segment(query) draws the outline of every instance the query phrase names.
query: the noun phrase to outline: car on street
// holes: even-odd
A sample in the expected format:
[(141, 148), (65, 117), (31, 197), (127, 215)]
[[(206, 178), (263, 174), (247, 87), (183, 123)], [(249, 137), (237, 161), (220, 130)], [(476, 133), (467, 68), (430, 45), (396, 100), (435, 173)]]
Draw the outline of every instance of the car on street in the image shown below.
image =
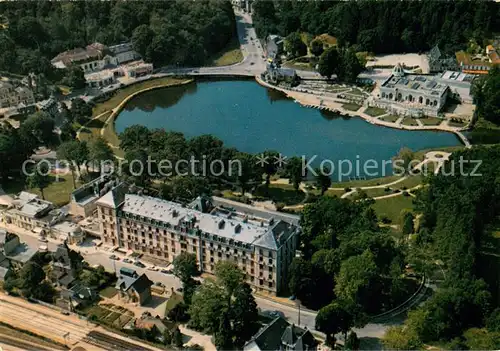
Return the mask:
[(61, 315), (62, 314), (66, 316), (69, 316), (71, 314), (67, 311), (61, 311)]
[(117, 256), (113, 254), (113, 255), (110, 256), (110, 259), (115, 260), (119, 260), (121, 259)]
[(167, 269), (163, 269), (162, 268), (161, 273), (166, 274), (171, 274), (173, 273), (172, 270)]
[(164, 287), (165, 285), (161, 282), (156, 282), (155, 285), (160, 287)]
[(136, 266), (141, 268), (145, 268), (146, 267), (143, 263), (139, 261), (135, 261), (134, 264)]
[(126, 258), (122, 260), (124, 261), (122, 262), (127, 263), (133, 263), (133, 261), (127, 258)]
[(283, 312), (276, 310), (266, 310), (268, 311), (263, 311), (262, 314), (263, 315), (270, 318), (274, 319), (278, 317), (286, 318)]
[(159, 268), (155, 266), (151, 266), (147, 268), (147, 270), (154, 271), (159, 271)]

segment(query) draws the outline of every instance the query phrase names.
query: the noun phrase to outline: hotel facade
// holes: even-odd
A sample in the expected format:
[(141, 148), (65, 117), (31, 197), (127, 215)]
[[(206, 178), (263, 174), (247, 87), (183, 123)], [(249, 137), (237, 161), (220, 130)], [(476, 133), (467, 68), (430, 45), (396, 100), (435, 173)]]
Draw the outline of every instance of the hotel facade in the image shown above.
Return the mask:
[(97, 208), (102, 241), (106, 244), (141, 253), (145, 256), (170, 262), (177, 256), (184, 252), (195, 254), (201, 272), (213, 274), (217, 262), (227, 260), (235, 262), (244, 273), (246, 280), (256, 291), (276, 295), (286, 287), (288, 268), (295, 256), (300, 230), (298, 225), (279, 218), (263, 218), (216, 206), (208, 199), (199, 198), (187, 208), (179, 204), (147, 196), (127, 193), (126, 187), (118, 185), (97, 201)]

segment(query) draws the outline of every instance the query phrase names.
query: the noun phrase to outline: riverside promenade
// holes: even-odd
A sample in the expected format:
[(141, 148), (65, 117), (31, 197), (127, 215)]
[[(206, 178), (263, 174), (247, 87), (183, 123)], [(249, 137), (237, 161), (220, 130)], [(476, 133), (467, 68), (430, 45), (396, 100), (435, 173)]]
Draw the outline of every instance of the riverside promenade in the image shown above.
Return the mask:
[(448, 121), (444, 119), (441, 124), (432, 126), (426, 125), (410, 126), (401, 124), (402, 117), (394, 122), (385, 121), (379, 118), (386, 116), (387, 114), (375, 117), (369, 115), (364, 112), (367, 106), (363, 105), (356, 111), (347, 110), (341, 105), (349, 101), (340, 101), (343, 100), (332, 96), (319, 95), (291, 90), (280, 87), (267, 83), (258, 76), (254, 77), (258, 83), (268, 88), (277, 90), (282, 92), (303, 106), (313, 108), (335, 112), (345, 115), (362, 118), (368, 122), (373, 124), (396, 129), (420, 131), (424, 130), (435, 131), (443, 131), (453, 133), (459, 138), (466, 148), (471, 148), (470, 142), (462, 132), (467, 128), (463, 127), (455, 127), (448, 125)]

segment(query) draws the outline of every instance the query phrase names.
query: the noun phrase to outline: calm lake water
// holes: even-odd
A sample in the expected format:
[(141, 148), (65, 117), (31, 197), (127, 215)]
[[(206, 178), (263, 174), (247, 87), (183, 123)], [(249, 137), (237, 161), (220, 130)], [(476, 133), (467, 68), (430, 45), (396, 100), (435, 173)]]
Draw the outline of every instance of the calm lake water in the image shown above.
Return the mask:
[[(336, 168), (340, 160), (352, 160), (354, 169), (350, 176), (355, 176), (356, 160), (361, 166), (359, 176), (375, 176), (369, 168), (370, 175), (362, 168), (366, 160), (376, 160), (381, 177), (382, 160), (390, 160), (401, 148), (406, 146), (413, 150), (460, 145), (459, 140), (451, 133), (423, 131), (405, 131), (372, 125), (360, 118), (344, 119), (332, 113), (325, 113), (315, 109), (305, 108), (275, 91), (269, 90), (252, 81), (203, 81), (180, 87), (167, 88), (143, 94), (130, 101), (115, 122), (116, 132), (121, 133), (126, 127), (136, 124), (142, 124), (151, 129), (158, 128), (182, 132), (188, 138), (205, 134), (212, 134), (222, 140), (226, 146), (233, 147), (245, 152), (259, 153), (265, 150), (276, 150), (287, 156), (305, 155), (308, 159), (316, 155), (314, 164), (318, 165), (324, 159), (332, 160)], [(386, 166), (385, 171), (390, 172), (391, 166)]]

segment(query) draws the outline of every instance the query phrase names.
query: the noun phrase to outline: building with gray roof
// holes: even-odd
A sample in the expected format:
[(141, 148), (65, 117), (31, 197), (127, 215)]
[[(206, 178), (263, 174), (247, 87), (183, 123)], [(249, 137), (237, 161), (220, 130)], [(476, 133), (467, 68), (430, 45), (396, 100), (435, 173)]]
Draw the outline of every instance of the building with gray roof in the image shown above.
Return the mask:
[(200, 270), (209, 273), (214, 273), (216, 262), (223, 260), (233, 260), (246, 274), (248, 283), (258, 290), (275, 294), (286, 285), (286, 278), (289, 266), (295, 254), (300, 230), (297, 217), (289, 218), (285, 215), (281, 216), (274, 212), (257, 209), (252, 212), (250, 207), (241, 208), (241, 212), (236, 208), (218, 206), (199, 199), (186, 208), (181, 204), (143, 195), (128, 193), (123, 186), (116, 186), (96, 202), (100, 224), (101, 238), (104, 243), (139, 252), (152, 258), (171, 261), (182, 252), (196, 253)]
[(431, 116), (437, 117), (445, 104), (450, 91), (449, 86), (435, 77), (430, 76), (406, 74), (402, 67), (399, 63), (394, 69), (392, 75), (381, 84), (378, 96), (370, 104), (387, 110), (393, 114), (415, 117)]
[(140, 305), (144, 305), (151, 297), (151, 287), (153, 283), (147, 276), (146, 274), (138, 275), (136, 271), (129, 269), (125, 268), (121, 268), (119, 272), (118, 279), (116, 285), (116, 289), (120, 290), (120, 297), (125, 299), (139, 302)]

